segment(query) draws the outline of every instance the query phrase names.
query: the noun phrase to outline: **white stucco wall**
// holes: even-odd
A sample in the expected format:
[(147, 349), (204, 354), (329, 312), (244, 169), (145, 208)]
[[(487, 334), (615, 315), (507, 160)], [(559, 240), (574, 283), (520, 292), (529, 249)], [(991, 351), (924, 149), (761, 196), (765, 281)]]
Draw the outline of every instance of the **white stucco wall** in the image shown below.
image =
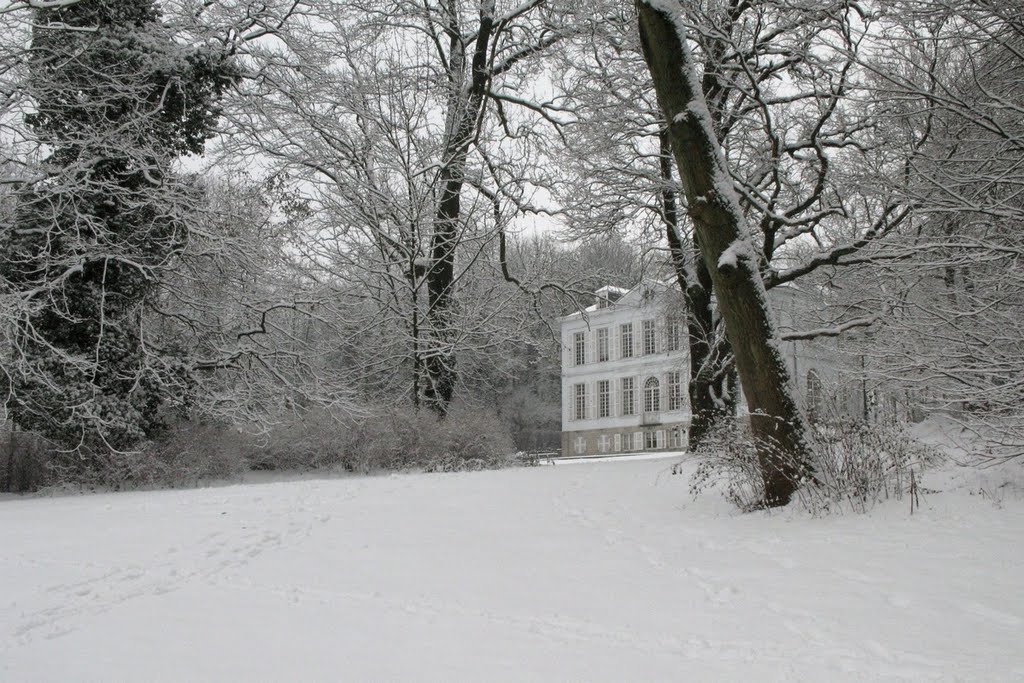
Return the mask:
[[(585, 315), (578, 313), (563, 318), (561, 325), (562, 359), (562, 415), (563, 447), (572, 440), (571, 433), (599, 430), (611, 433), (634, 433), (638, 430), (661, 429), (663, 425), (683, 423), (689, 421), (689, 406), (687, 398), (688, 364), (684, 320), (677, 317), (679, 346), (677, 350), (668, 350), (668, 317), (673, 312), (666, 304), (663, 285), (647, 284), (630, 290), (622, 299), (606, 308), (590, 307)], [(656, 413), (644, 412), (644, 384), (650, 376), (658, 379), (660, 394), (660, 410)], [(635, 389), (634, 415), (623, 415), (621, 380), (633, 376)], [(611, 413), (606, 417), (598, 417), (598, 381), (609, 380)], [(669, 389), (668, 376), (669, 372), (679, 372), (680, 406), (674, 410), (669, 410)], [(622, 358), (621, 324), (633, 323), (633, 357)], [(656, 353), (644, 354), (643, 324), (644, 320), (654, 322)], [(581, 383), (586, 387), (586, 419), (576, 419), (575, 387)], [(608, 330), (609, 360), (598, 361), (597, 344), (598, 330)], [(586, 356), (583, 365), (576, 364), (575, 333), (584, 334)], [(644, 296), (645, 290), (650, 290), (654, 296)], [(590, 444), (587, 450), (594, 453), (595, 448)]]

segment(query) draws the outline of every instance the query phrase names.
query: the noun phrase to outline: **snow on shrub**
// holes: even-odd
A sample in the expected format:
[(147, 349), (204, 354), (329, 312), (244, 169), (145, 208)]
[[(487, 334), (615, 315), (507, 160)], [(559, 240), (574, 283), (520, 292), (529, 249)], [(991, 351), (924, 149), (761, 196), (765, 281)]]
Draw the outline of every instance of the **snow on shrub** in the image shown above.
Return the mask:
[[(805, 509), (813, 514), (848, 511), (865, 512), (882, 501), (920, 495), (922, 473), (939, 462), (942, 458), (937, 451), (914, 440), (902, 425), (890, 423), (873, 424), (847, 421), (819, 425), (811, 435), (812, 473), (799, 483), (796, 499)], [(763, 508), (764, 486), (752, 437), (744, 418), (719, 423), (695, 453), (699, 463), (689, 488), (694, 496), (718, 488), (730, 502), (743, 512)]]

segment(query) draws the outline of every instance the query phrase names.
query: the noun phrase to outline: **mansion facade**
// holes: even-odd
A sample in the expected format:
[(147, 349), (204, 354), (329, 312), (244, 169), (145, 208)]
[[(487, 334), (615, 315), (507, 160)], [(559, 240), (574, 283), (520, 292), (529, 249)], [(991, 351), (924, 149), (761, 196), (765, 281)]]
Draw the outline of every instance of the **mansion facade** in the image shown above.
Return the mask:
[(571, 314), (561, 319), (562, 365), (562, 454), (580, 456), (656, 450), (680, 450), (684, 448), (690, 416), (687, 387), (689, 375), (688, 347), (682, 309), (675, 297), (679, 290), (656, 282), (645, 282), (629, 290), (606, 286), (596, 291), (597, 302), (584, 311)]
[[(596, 304), (561, 319), (562, 455), (581, 456), (663, 450), (684, 450), (691, 416), (688, 394), (689, 356), (681, 294), (674, 282), (645, 281), (630, 290), (607, 286), (596, 291)], [(797, 398), (812, 423), (824, 418), (828, 407), (850, 415), (864, 414), (868, 398), (862, 380), (852, 382), (834, 338), (815, 341), (781, 341), (778, 346), (792, 379)], [(779, 332), (799, 330), (821, 305), (818, 298), (793, 286), (773, 288), (769, 296)], [(741, 391), (737, 414), (747, 413)]]

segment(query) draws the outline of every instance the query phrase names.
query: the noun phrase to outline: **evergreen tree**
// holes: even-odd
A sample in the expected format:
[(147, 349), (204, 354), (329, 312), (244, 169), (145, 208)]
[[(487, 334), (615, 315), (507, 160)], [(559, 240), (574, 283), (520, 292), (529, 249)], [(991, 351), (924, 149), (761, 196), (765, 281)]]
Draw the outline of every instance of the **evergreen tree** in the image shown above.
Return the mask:
[(151, 0), (84, 0), (71, 6), (37, 10), (25, 86), (36, 107), (25, 123), (47, 154), (39, 179), (21, 190), (14, 227), (1, 236), (0, 272), (23, 301), (15, 335), (14, 363), (18, 370), (11, 374), (12, 416), (21, 427), (40, 432), (63, 446), (95, 452), (131, 449), (159, 426), (158, 409), (167, 396), (186, 392), (187, 373), (148, 337), (142, 321), (146, 303), (188, 239), (187, 212), (199, 195), (174, 173), (173, 163), (181, 156), (201, 153), (218, 116), (218, 99), (235, 75), (231, 62), (221, 51), (180, 45)]

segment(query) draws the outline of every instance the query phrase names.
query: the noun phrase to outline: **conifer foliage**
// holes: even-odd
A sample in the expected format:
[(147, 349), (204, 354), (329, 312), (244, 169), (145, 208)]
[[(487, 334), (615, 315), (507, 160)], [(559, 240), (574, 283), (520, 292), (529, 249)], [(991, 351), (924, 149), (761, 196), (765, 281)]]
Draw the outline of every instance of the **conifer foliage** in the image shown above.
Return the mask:
[(217, 102), (234, 77), (233, 65), (221, 50), (180, 45), (151, 0), (85, 0), (62, 7), (36, 10), (25, 86), (35, 108), (25, 121), (44, 155), (34, 179), (19, 190), (14, 225), (0, 233), (0, 273), (14, 292), (19, 308), (14, 330), (13, 371), (8, 374), (12, 416), (21, 427), (42, 433), (64, 447), (92, 452), (130, 449), (158, 428), (161, 404), (188, 395), (187, 367), (144, 326), (145, 312), (164, 273), (189, 239), (188, 208), (198, 194), (173, 168), (178, 157), (201, 153), (219, 114)]

